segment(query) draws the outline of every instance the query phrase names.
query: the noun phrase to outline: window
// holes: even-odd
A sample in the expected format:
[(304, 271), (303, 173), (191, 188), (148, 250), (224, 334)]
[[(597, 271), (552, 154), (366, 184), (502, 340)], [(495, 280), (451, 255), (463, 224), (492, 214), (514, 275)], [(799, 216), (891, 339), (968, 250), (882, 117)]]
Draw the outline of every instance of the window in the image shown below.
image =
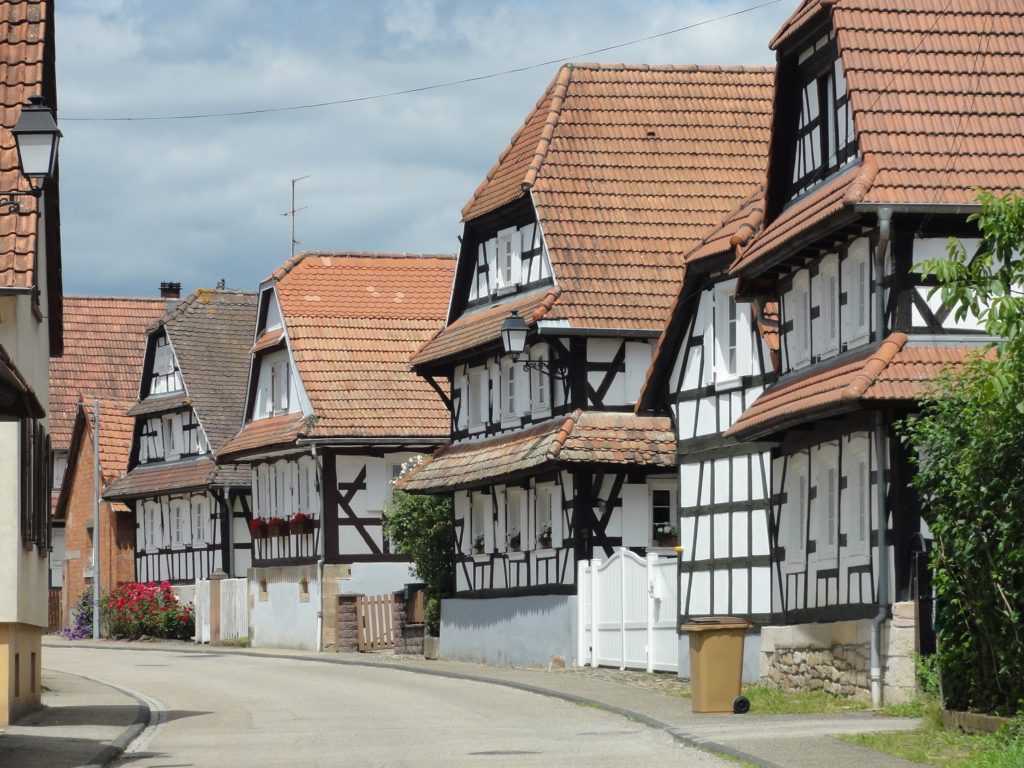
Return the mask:
[(838, 453), (835, 445), (826, 445), (818, 448), (814, 453), (814, 471), (816, 491), (814, 506), (816, 553), (819, 560), (831, 560), (835, 556), (838, 534), (839, 494), (839, 476)]
[(33, 420), (22, 420), (21, 425), (21, 450), (19, 494), (20, 499), (21, 537), (25, 546), (30, 547), (34, 543), (41, 553), (49, 548), (51, 535), (50, 520), (51, 491), (53, 470), (50, 464), (52, 454), (50, 440), (42, 425)]
[(150, 394), (160, 394), (178, 391), (182, 389), (180, 373), (175, 363), (173, 351), (168, 342), (166, 335), (161, 335), (156, 339), (152, 372), (150, 382)]
[(496, 239), (496, 247), (494, 271), (495, 277), (494, 289), (499, 291), (518, 285), (521, 270), (520, 253), (520, 235), (517, 229), (513, 227), (498, 232)]
[(148, 462), (163, 459), (162, 421), (160, 417), (151, 417), (144, 422), (140, 437), (140, 462)]
[(510, 358), (504, 358), (502, 362), (502, 419), (505, 424), (516, 420), (518, 416), (516, 384), (516, 367), (512, 362)]
[(198, 498), (193, 499), (192, 512), (193, 519), (192, 538), (193, 545), (202, 545), (206, 543), (206, 517), (207, 513), (205, 500)]
[(819, 325), (819, 333), (816, 337), (819, 341), (818, 354), (823, 357), (838, 351), (839, 339), (839, 316), (840, 310), (839, 283), (836, 265), (836, 258), (833, 254), (822, 260), (818, 279), (820, 312), (817, 321)]
[(801, 52), (798, 65), (799, 97), (799, 112), (793, 144), (793, 152), (791, 197), (797, 196), (856, 158), (858, 153), (857, 142), (842, 63), (837, 51), (833, 34), (822, 37)]
[(470, 375), (469, 420), (470, 427), (479, 427), (487, 423), (489, 406), (488, 394), (488, 373), (486, 368), (472, 369)]
[(809, 361), (811, 352), (809, 331), (810, 323), (810, 294), (808, 286), (808, 276), (806, 271), (802, 270), (794, 276), (792, 289), (784, 298), (784, 306), (785, 318), (790, 325), (787, 342), (789, 363), (790, 369)]
[(182, 431), (182, 442), (181, 455), (198, 455), (206, 452), (205, 440), (203, 438), (202, 429), (194, 412), (190, 410), (185, 412), (181, 415)]
[(159, 507), (153, 503), (147, 503), (144, 509), (144, 524), (145, 528), (144, 532), (146, 545), (148, 549), (154, 549), (158, 547), (159, 517)]
[(535, 490), (535, 526), (537, 547), (541, 549), (548, 548), (553, 545), (552, 536), (552, 494), (554, 490), (553, 486), (538, 486)]
[(844, 518), (847, 536), (847, 545), (852, 556), (863, 555), (866, 561), (870, 540), (871, 498), (870, 480), (869, 441), (866, 436), (852, 439), (849, 451), (848, 487), (849, 491), (844, 509)]
[(61, 487), (67, 463), (67, 452), (63, 451), (55, 451), (53, 458), (53, 467), (52, 490), (59, 491)]
[(277, 415), (287, 413), (289, 409), (289, 365), (287, 361), (283, 361), (273, 364), (271, 371), (271, 390), (269, 404), (270, 414)]
[(162, 427), (165, 458), (171, 460), (179, 458), (181, 454), (182, 444), (182, 440), (181, 427), (182, 423), (181, 414), (167, 414), (162, 417)]
[(651, 540), (655, 545), (674, 546), (678, 543), (678, 531), (673, 487), (667, 485), (652, 486), (650, 492), (651, 524)]
[(492, 542), (491, 519), (491, 495), (477, 492), (472, 495), (472, 517), (470, 531), (469, 551), (479, 553), (490, 551)]
[(181, 546), (184, 542), (184, 531), (186, 523), (182, 502), (174, 500), (171, 504), (171, 517), (170, 521), (171, 527), (171, 546)]
[(526, 532), (526, 522), (523, 515), (523, 509), (525, 497), (521, 488), (507, 488), (505, 495), (506, 529), (507, 546), (510, 551), (523, 550), (530, 548), (525, 538)]
[(735, 296), (735, 280), (716, 287), (714, 298), (715, 376), (716, 384), (735, 380), (739, 374), (739, 355), (738, 350), (740, 326), (738, 308)]
[(789, 478), (787, 485), (785, 512), (783, 519), (784, 528), (780, 537), (785, 547), (786, 563), (803, 568), (806, 556), (808, 505), (808, 489), (807, 460), (805, 455), (796, 455), (789, 458)]
[[(552, 378), (541, 371), (535, 369), (530, 371), (530, 392), (531, 412), (534, 417), (550, 414), (550, 390)], [(532, 360), (548, 361), (549, 357), (548, 347), (544, 345), (538, 345), (531, 348), (530, 356)]]
[(850, 244), (843, 265), (843, 278), (848, 300), (845, 333), (845, 338), (848, 347), (866, 340), (869, 333), (869, 327), (871, 296), (871, 285), (869, 247), (867, 238), (861, 238)]

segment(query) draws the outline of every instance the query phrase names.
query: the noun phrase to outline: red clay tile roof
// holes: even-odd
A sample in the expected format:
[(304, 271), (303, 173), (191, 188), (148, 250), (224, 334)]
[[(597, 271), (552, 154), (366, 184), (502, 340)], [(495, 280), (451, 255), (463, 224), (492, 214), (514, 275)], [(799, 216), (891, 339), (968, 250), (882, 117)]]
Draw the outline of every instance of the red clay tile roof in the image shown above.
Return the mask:
[(819, 7), (830, 10), (847, 81), (860, 150), (866, 164), (873, 163), (878, 170), (866, 188), (856, 191), (843, 201), (838, 180), (828, 184), (829, 205), (818, 194), (816, 207), (798, 203), (804, 214), (798, 217), (787, 211), (767, 226), (744, 258), (743, 266), (783, 245), (829, 212), (860, 201), (867, 204), (974, 205), (978, 187), (1000, 194), (1024, 189), (1024, 143), (1020, 139), (1024, 108), (1020, 95), (1024, 90), (1024, 14), (1015, 2), (982, 0), (806, 0), (772, 42), (777, 45), (809, 23)]
[(573, 64), (565, 65), (462, 212), (467, 221), (520, 198), (529, 190), (541, 222), (557, 285), (563, 290), (548, 318), (569, 321), (573, 327), (659, 329), (682, 277), (682, 256), (764, 176), (771, 107), (772, 72), (764, 68), (678, 67)]
[[(257, 297), (255, 293), (218, 289), (199, 289), (181, 301), (158, 322), (166, 332), (174, 351), (188, 396), (215, 455), (224, 443), (236, 433), (243, 417), (251, 345), (256, 319)], [(140, 405), (147, 408), (149, 401), (147, 397)], [(169, 402), (168, 407), (173, 408), (175, 403)]]
[(409, 369), (409, 359), (443, 324), (454, 275), (455, 258), (447, 255), (379, 254), (318, 252), (301, 254), (272, 274), (297, 370), (316, 417), (306, 436), (313, 438), (346, 437), (388, 438), (399, 437), (425, 437), (440, 440), (448, 435), (450, 424), (448, 411), (429, 384)]
[(264, 333), (255, 341), (250, 353), (254, 353), (275, 347), (279, 345), (283, 345), (285, 341), (284, 336), (284, 332), (282, 328), (278, 328)]
[(501, 325), (514, 309), (530, 326), (545, 316), (560, 294), (560, 289), (551, 290), (542, 290), (523, 296), (516, 296), (497, 304), (490, 304), (462, 315), (449, 325), (436, 333), (411, 359), (412, 366), (421, 366), (455, 356), (463, 352), (495, 342), (500, 338)]
[(675, 437), (669, 419), (664, 417), (642, 417), (624, 413), (584, 412), (577, 410), (567, 417), (557, 417), (524, 430), (477, 441), (467, 441), (442, 447), (400, 482), (397, 487), (410, 492), (445, 492), (527, 473), (545, 465), (586, 462), (668, 468), (675, 466)]
[(801, 0), (800, 4), (785, 22), (769, 43), (769, 47), (774, 50), (785, 42), (796, 33), (800, 31), (804, 25), (811, 23), (818, 13), (826, 11), (836, 0)]
[(102, 497), (107, 500), (127, 500), (161, 495), (165, 493), (204, 489), (212, 483), (217, 468), (212, 458), (207, 455), (199, 458), (167, 463), (161, 462), (139, 465), (106, 488)]
[(148, 397), (141, 401), (134, 403), (127, 413), (132, 416), (140, 416), (177, 410), (191, 405), (192, 401), (188, 396), (179, 392), (167, 395), (163, 394)]
[(984, 350), (982, 346), (940, 346), (909, 344), (905, 333), (893, 333), (879, 346), (823, 369), (819, 368), (788, 381), (784, 380), (766, 390), (724, 435), (749, 439), (776, 433), (814, 418), (846, 412), (878, 401), (911, 401), (921, 395), (926, 384), (931, 381), (945, 368), (959, 364), (969, 355)]
[(745, 250), (740, 250), (731, 270), (735, 274), (747, 272), (749, 267), (780, 248), (791, 245), (802, 237), (811, 237), (819, 224), (842, 213), (852, 215), (854, 205), (862, 201), (864, 193), (877, 174), (877, 167), (871, 158), (866, 158), (863, 162), (848, 169), (830, 182), (813, 191), (782, 212), (778, 217), (760, 231)]
[(114, 399), (133, 399), (138, 396), (145, 346), (145, 329), (166, 311), (164, 300), (105, 297), (89, 297), (67, 296), (64, 300), (64, 351), (61, 357), (53, 358), (50, 363), (50, 408), (49, 417), (52, 445), (55, 450), (68, 450), (79, 400), (90, 401), (96, 397)]
[(716, 228), (706, 235), (698, 245), (685, 256), (685, 262), (689, 264), (727, 254), (734, 254), (748, 243), (759, 230), (763, 222), (764, 206), (764, 184), (759, 184), (756, 189), (725, 217)]
[[(52, 83), (47, 83), (47, 68), (52, 73), (53, 62), (46, 62), (48, 51), (52, 51), (52, 3), (32, 0), (7, 0), (0, 3), (0, 39), (3, 43), (0, 59), (3, 73), (0, 82), (0, 189), (25, 191), (30, 188), (27, 180), (21, 175), (15, 141), (10, 130), (18, 119), (21, 109), (31, 95), (47, 95), (48, 106), (56, 107), (54, 97), (48, 93), (52, 88)], [(21, 212), (0, 214), (0, 288), (29, 288), (35, 285), (38, 215), (38, 199), (28, 196), (19, 197)]]
[(233, 438), (223, 445), (218, 455), (220, 460), (239, 458), (255, 452), (289, 447), (294, 444), (295, 440), (308, 432), (306, 420), (302, 413), (295, 413), (254, 420), (246, 424)]

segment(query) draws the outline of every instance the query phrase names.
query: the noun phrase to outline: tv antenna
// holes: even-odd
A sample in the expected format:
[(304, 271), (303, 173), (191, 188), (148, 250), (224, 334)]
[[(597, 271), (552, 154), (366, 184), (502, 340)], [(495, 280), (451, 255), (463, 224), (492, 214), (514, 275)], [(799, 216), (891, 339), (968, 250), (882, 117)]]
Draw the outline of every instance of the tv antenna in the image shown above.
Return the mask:
[(291, 219), (291, 254), (294, 258), (296, 247), (300, 242), (296, 240), (295, 233), (295, 223), (296, 213), (303, 210), (307, 210), (309, 206), (304, 206), (300, 208), (296, 208), (295, 203), (295, 193), (296, 183), (303, 180), (311, 177), (311, 175), (306, 175), (291, 179), (291, 206), (290, 210), (280, 214), (282, 216), (289, 216)]

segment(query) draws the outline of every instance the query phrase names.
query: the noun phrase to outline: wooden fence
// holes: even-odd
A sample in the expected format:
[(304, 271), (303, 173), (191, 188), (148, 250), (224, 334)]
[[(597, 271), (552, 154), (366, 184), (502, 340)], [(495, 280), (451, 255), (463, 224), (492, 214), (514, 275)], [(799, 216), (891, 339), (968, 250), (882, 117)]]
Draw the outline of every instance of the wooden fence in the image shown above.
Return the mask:
[(55, 633), (61, 631), (64, 627), (62, 605), (62, 587), (50, 587), (48, 597), (48, 633)]
[(357, 636), (358, 648), (359, 652), (394, 649), (394, 599), (392, 594), (385, 595), (358, 596), (356, 600), (356, 610), (358, 631)]

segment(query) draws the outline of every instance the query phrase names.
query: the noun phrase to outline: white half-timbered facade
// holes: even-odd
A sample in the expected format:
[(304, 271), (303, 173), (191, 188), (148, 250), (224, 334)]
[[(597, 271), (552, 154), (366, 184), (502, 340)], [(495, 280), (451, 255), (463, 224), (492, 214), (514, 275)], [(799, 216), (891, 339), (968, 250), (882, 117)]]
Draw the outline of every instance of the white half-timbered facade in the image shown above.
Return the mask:
[[(682, 255), (736, 202), (764, 169), (759, 157), (767, 135), (770, 73), (764, 70), (719, 70), (567, 65), (559, 73), (462, 212), (465, 226), (446, 327), (413, 357), (414, 370), (450, 392), (451, 441), (402, 484), (410, 492), (452, 495), (455, 527), (455, 595), (442, 606), (441, 655), (505, 663), (547, 663), (552, 655), (573, 660), (579, 646), (571, 628), (577, 617), (577, 563), (610, 556), (621, 546), (641, 553), (658, 550), (674, 556), (679, 537), (680, 489), (675, 464), (675, 438), (668, 418), (633, 414), (658, 335), (682, 274)], [(671, 175), (663, 161), (707, 163), (707, 149), (698, 147), (698, 131), (731, 119), (740, 102), (717, 101), (720, 111), (689, 99), (720, 99), (724, 86), (743, 96), (743, 128), (717, 147), (737, 171), (709, 196), (706, 184)], [(514, 312), (528, 325), (526, 346), (517, 361), (502, 344), (500, 327)], [(707, 211), (708, 198), (723, 208)], [(611, 118), (629, 111), (629, 120)]]
[(251, 562), (251, 546), (247, 522), (251, 510), (249, 468), (216, 464), (217, 451), (230, 435), (230, 425), (240, 414), (244, 387), (237, 382), (246, 362), (256, 301), (255, 294), (219, 289), (200, 289), (176, 305), (149, 328), (138, 401), (129, 411), (135, 422), (128, 472), (105, 489), (104, 498), (130, 505), (135, 515), (135, 578), (139, 581), (166, 581), (180, 585), (206, 578), (218, 568), (231, 575), (244, 575)]
[[(1001, 157), (999, 174), (985, 172), (987, 150), (969, 137), (953, 152), (946, 120), (963, 121), (995, 143), (1007, 119), (966, 93), (951, 94), (937, 113), (930, 106), (975, 45), (976, 33), (990, 23), (989, 10), (966, 13), (935, 2), (932, 33), (944, 40), (943, 52), (931, 52), (928, 72), (910, 71), (919, 36), (901, 27), (906, 10), (881, 2), (852, 5), (805, 0), (772, 41), (778, 60), (769, 167), (764, 197), (728, 241), (735, 257), (727, 275), (738, 280), (739, 300), (778, 308), (779, 326), (760, 330), (777, 349), (777, 379), (744, 408), (724, 437), (771, 447), (769, 521), (771, 612), (761, 629), (761, 674), (792, 687), (817, 687), (895, 701), (913, 694), (913, 664), (907, 647), (927, 654), (933, 647), (929, 578), (925, 565), (930, 544), (919, 501), (909, 485), (912, 467), (895, 425), (912, 412), (926, 382), (989, 342), (973, 318), (956, 321), (914, 269), (922, 260), (943, 255), (949, 236), (961, 238), (968, 249), (976, 248), (978, 233), (966, 215), (977, 207), (973, 190), (980, 186), (999, 192), (1019, 187), (1024, 176), (1024, 152)], [(786, 661), (812, 638), (816, 648), (853, 647), (822, 681)], [(999, 92), (1000, 65), (986, 60), (973, 72), (978, 82)], [(883, 55), (865, 41), (864, 32), (881, 27), (892, 30)]]
[[(250, 572), (254, 646), (337, 648), (337, 596), (342, 593), (387, 594), (414, 580), (408, 558), (393, 551), (383, 532), (384, 513), (403, 463), (437, 446), (443, 438), (449, 418), (438, 394), (408, 370), (407, 358), (440, 324), (444, 310), (444, 291), (451, 283), (454, 258), (397, 254), (301, 253), (263, 282), (252, 343), (243, 426), (222, 452), (221, 461), (239, 462), (251, 468), (253, 566)], [(410, 302), (405, 296), (425, 296), (425, 301)]]

